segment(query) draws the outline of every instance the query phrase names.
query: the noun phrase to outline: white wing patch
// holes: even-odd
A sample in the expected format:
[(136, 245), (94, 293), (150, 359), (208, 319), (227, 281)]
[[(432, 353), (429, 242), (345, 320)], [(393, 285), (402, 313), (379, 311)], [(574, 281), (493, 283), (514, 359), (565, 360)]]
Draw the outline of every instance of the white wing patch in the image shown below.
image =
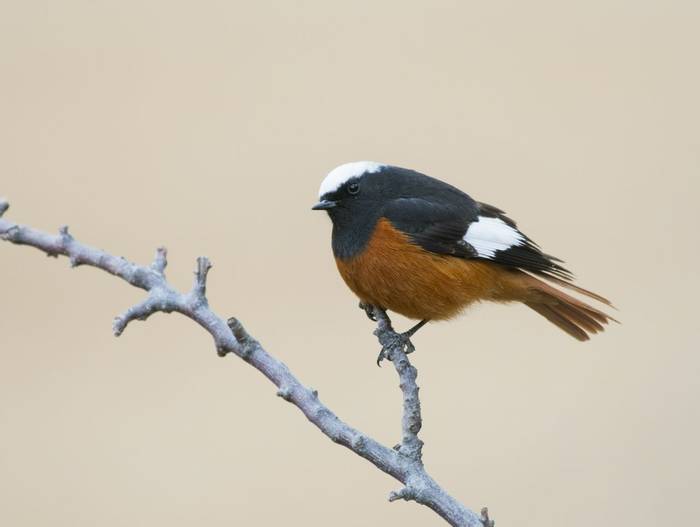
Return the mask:
[(498, 218), (479, 216), (476, 222), (471, 223), (463, 239), (476, 249), (478, 255), (483, 258), (490, 258), (494, 257), (496, 251), (502, 251), (514, 246), (524, 245), (526, 241), (523, 235), (517, 230)]
[(338, 190), (345, 182), (354, 177), (358, 177), (366, 173), (373, 173), (377, 172), (386, 165), (379, 163), (368, 161), (360, 161), (343, 164), (337, 167), (328, 174), (322, 182), (319, 191), (319, 198), (326, 194)]

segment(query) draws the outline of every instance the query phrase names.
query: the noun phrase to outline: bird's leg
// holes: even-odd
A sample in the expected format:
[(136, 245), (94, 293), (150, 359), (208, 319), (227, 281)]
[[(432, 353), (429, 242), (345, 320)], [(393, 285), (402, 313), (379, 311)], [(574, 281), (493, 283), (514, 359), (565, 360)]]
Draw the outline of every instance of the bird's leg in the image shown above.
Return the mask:
[(393, 350), (400, 348), (405, 354), (409, 354), (416, 350), (410, 339), (416, 332), (428, 322), (428, 320), (422, 320), (407, 331), (403, 333), (398, 333), (393, 329), (390, 319), (384, 310), (377, 309), (373, 312), (378, 322), (378, 327), (375, 333), (378, 337), (382, 346), (377, 358), (377, 364), (379, 367), (384, 359), (393, 360), (392, 355)]
[[(410, 328), (410, 329), (402, 333), (395, 333), (395, 337), (399, 342), (405, 354), (409, 354), (414, 352), (416, 348), (410, 339), (422, 327), (429, 322), (429, 319), (424, 319)], [(391, 357), (383, 349), (380, 353), (377, 363), (379, 365), (381, 361), (380, 357), (391, 359)]]
[(393, 362), (393, 351), (399, 347), (405, 354), (409, 354), (415, 351), (415, 347), (408, 336), (404, 333), (396, 333), (392, 328), (389, 334), (386, 335), (386, 338), (380, 340), (382, 347), (377, 357), (376, 364), (381, 367), (381, 363), (385, 358)]
[(413, 326), (407, 331), (401, 334), (410, 339), (414, 334), (426, 324), (429, 322), (429, 319), (424, 319), (419, 322)]
[(377, 319), (374, 313), (375, 309), (373, 305), (360, 301), (359, 306), (359, 308), (364, 310), (367, 316), (371, 321), (375, 322), (378, 320)]

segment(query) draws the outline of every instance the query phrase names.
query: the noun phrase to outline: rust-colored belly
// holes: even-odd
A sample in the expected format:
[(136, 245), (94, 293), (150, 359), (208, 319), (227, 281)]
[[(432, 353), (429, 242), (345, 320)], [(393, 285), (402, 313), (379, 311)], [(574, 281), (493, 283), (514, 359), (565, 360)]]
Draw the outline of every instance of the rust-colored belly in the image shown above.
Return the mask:
[(378, 223), (371, 239), (363, 252), (347, 260), (336, 259), (337, 266), (342, 277), (351, 290), (364, 302), (391, 310), (410, 318), (438, 320), (453, 317), (470, 304), (479, 300), (494, 300), (503, 301), (512, 299), (510, 273), (505, 269), (487, 262), (431, 253), (411, 242), (408, 236), (394, 228), (388, 220), (381, 218)]

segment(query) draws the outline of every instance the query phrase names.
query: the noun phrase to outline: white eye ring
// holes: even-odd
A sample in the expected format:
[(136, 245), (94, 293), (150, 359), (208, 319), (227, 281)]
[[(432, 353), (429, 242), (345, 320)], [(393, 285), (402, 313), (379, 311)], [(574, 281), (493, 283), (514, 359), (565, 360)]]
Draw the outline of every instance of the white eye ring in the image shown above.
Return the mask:
[(359, 183), (355, 182), (349, 185), (347, 189), (348, 193), (352, 195), (356, 195), (359, 191), (360, 187)]

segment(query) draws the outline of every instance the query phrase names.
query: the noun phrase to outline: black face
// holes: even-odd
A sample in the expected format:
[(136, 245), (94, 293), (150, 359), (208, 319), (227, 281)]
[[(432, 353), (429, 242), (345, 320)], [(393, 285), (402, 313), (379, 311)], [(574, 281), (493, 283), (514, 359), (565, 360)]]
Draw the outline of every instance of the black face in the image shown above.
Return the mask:
[(351, 257), (364, 247), (381, 215), (383, 197), (386, 197), (385, 178), (378, 174), (366, 174), (348, 180), (335, 191), (322, 196), (320, 202), (313, 208), (317, 210), (326, 210), (333, 223), (333, 248), (335, 256), (343, 259)]
[(359, 177), (351, 178), (342, 185), (336, 191), (328, 193), (321, 197), (321, 201), (317, 207), (326, 210), (334, 223), (351, 221), (353, 216), (365, 214), (369, 208), (373, 208), (380, 205), (379, 181), (375, 178), (371, 178), (366, 175)]

